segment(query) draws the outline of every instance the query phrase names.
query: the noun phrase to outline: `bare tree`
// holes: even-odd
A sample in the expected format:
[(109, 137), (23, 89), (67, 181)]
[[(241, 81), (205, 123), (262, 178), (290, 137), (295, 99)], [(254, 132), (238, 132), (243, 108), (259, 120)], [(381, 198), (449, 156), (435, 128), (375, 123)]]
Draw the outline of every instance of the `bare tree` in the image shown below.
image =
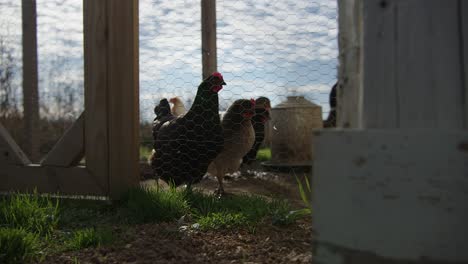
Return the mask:
[(0, 117), (8, 117), (19, 114), (18, 101), (18, 95), (14, 88), (13, 83), (15, 72), (15, 66), (13, 56), (13, 48), (7, 46), (4, 41), (2, 36), (0, 36)]

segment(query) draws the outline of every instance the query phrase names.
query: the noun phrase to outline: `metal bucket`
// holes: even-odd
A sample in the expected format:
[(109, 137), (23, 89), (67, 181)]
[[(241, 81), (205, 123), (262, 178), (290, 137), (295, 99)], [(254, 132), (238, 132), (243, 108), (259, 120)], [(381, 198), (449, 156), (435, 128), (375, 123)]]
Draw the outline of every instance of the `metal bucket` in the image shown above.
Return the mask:
[(312, 147), (312, 130), (323, 127), (322, 112), (322, 107), (309, 101), (302, 96), (289, 96), (285, 101), (273, 108), (271, 113), (272, 119), (270, 123), (271, 141), (272, 160), (264, 165), (275, 167), (311, 167), (313, 158)]

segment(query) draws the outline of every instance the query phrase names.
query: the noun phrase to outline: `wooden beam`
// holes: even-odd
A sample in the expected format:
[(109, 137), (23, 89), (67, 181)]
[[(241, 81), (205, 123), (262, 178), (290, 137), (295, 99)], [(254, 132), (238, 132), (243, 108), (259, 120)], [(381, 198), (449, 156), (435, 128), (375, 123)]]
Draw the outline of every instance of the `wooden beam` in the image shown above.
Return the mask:
[(139, 178), (139, 59), (138, 0), (128, 0), (124, 1), (108, 1), (108, 32), (109, 36), (107, 61), (108, 65), (108, 135), (109, 167), (109, 182), (111, 198), (117, 198), (130, 187), (138, 186)]
[(24, 112), (23, 116), (25, 125), (24, 130), (27, 149), (25, 150), (32, 161), (37, 161), (39, 158), (39, 105), (38, 82), (37, 40), (37, 23), (36, 0), (22, 0), (22, 32), (23, 40), (22, 44), (23, 50), (23, 103)]
[(464, 92), (465, 118), (464, 129), (468, 129), (468, 15), (467, 17), (468, 11), (468, 2), (459, 0), (459, 4), (460, 2), (459, 18), (462, 36), (461, 41), (461, 51), (463, 55), (462, 67), (464, 79), (463, 80), (464, 88)]
[(48, 166), (69, 167), (78, 165), (80, 161), (84, 156), (84, 112), (79, 117), (74, 123), (65, 133), (56, 144), (53, 148), (46, 156), (41, 163), (42, 166)]
[(362, 83), (362, 0), (339, 0), (339, 17), (338, 15), (339, 29), (338, 41), (339, 47), (339, 59), (338, 78), (339, 80), (337, 88), (338, 101), (337, 112), (337, 126), (347, 128), (358, 128), (362, 126), (361, 122), (362, 112), (362, 99), (361, 95)]
[(201, 14), (202, 48), (202, 54), (203, 76), (203, 80), (209, 76), (214, 72), (217, 71), (217, 65), (216, 26), (216, 0), (201, 0)]
[(44, 167), (36, 165), (24, 166), (12, 165), (2, 166), (0, 173), (1, 182), (0, 187), (0, 192), (9, 192), (14, 191), (25, 192), (29, 192), (35, 189), (41, 193), (57, 193), (69, 195), (98, 195), (105, 196), (107, 193), (105, 186), (100, 186), (93, 175), (84, 167), (61, 168), (59, 167)]
[[(12, 164), (25, 165), (31, 163), (27, 157), (16, 143), (1, 123), (0, 125), (0, 164), (2, 168), (8, 164)], [(2, 184), (2, 180), (0, 176), (0, 185)]]
[(87, 113), (84, 119), (84, 128), (85, 134), (84, 141), (85, 147), (86, 167), (102, 186), (108, 186), (109, 164), (108, 121), (108, 100), (107, 95), (109, 87), (108, 84), (108, 49), (107, 0), (84, 0), (84, 62), (85, 108)]

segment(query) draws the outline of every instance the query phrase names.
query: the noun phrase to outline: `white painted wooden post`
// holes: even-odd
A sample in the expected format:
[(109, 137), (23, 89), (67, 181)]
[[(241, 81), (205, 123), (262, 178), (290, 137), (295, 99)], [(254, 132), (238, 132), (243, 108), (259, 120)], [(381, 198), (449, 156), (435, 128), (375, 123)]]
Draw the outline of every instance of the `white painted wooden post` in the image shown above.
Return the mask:
[(323, 263), (468, 263), (467, 225), (468, 215), (468, 147), (467, 31), (467, 1), (449, 0), (343, 0), (339, 2), (340, 42), (339, 96), (343, 105), (338, 111), (350, 111), (337, 114), (343, 130), (322, 130), (315, 133), (315, 154), (313, 177), (314, 195), (314, 227), (316, 231), (315, 262)]

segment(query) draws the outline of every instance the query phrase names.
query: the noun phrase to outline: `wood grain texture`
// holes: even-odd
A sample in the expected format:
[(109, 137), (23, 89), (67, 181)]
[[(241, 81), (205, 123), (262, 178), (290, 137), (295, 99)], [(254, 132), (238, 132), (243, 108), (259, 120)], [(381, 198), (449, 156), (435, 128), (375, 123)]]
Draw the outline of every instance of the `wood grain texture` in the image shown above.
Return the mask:
[(460, 6), (459, 14), (459, 18), (461, 29), (462, 38), (461, 41), (461, 50), (463, 54), (463, 60), (462, 62), (464, 79), (463, 77), (464, 93), (465, 119), (464, 128), (468, 130), (468, 1), (459, 0)]
[(7, 165), (0, 170), (0, 179), (2, 179), (0, 186), (0, 192), (10, 192), (14, 191), (25, 192), (29, 192), (35, 189), (41, 193), (57, 193), (71, 195), (107, 195), (106, 189), (97, 182), (95, 177), (84, 167), (63, 168), (57, 167), (45, 167), (34, 165), (27, 166)]
[(107, 19), (108, 13), (107, 9), (108, 5), (108, 0), (84, 0), (84, 73), (85, 95), (85, 106), (86, 112), (84, 125), (85, 136), (84, 141), (85, 147), (86, 167), (102, 186), (108, 186), (109, 165), (108, 110), (108, 100), (107, 95), (109, 87), (108, 82), (109, 71), (108, 66), (108, 21)]
[(84, 119), (85, 114), (83, 112), (79, 117), (74, 123), (65, 133), (59, 140), (49, 153), (45, 157), (40, 164), (43, 166), (69, 167), (78, 165), (80, 161), (84, 156)]
[[(26, 165), (31, 163), (28, 158), (23, 152), (2, 124), (0, 124), (0, 164), (2, 168), (8, 164)], [(0, 176), (0, 185), (2, 184), (2, 180)]]
[(108, 123), (109, 175), (110, 197), (117, 198), (130, 187), (139, 185), (139, 94), (138, 25), (138, 0), (108, 1), (108, 23), (109, 27), (108, 58)]
[(398, 35), (398, 58), (394, 70), (398, 73), (397, 90), (399, 88), (400, 128), (449, 128), (458, 129), (463, 127), (463, 92), (460, 59), (460, 40), (458, 18), (458, 7), (457, 0), (442, 1), (434, 0), (400, 1), (394, 0), (394, 3), (398, 3), (398, 12), (396, 28)]
[(418, 0), (408, 1), (390, 0), (382, 1), (364, 0), (364, 42), (363, 47), (364, 75), (362, 95), (363, 99), (363, 128), (446, 128), (459, 129), (463, 127), (465, 106), (463, 78), (460, 62), (462, 56), (460, 44), (459, 7), (457, 0), (440, 1), (436, 0)]
[(364, 1), (363, 10), (364, 14), (363, 19), (364, 31), (362, 48), (363, 48), (363, 92), (363, 126), (367, 128), (394, 128), (399, 126), (399, 100), (396, 80), (398, 75), (396, 56), (397, 34), (395, 27), (397, 8), (397, 4), (391, 1), (384, 5), (379, 1)]
[(203, 79), (204, 79), (211, 75), (213, 72), (217, 71), (217, 47), (216, 42), (217, 38), (216, 35), (216, 0), (201, 0), (201, 14), (202, 48), (202, 55), (203, 75)]
[(39, 161), (39, 104), (38, 81), (37, 36), (37, 23), (36, 0), (22, 0), (22, 28), (23, 74), (23, 98), (24, 120), (24, 130), (27, 149), (25, 151), (33, 162)]
[(339, 52), (338, 84), (337, 95), (338, 99), (337, 114), (337, 126), (347, 128), (357, 128), (362, 126), (361, 122), (362, 110), (362, 98), (361, 94), (362, 82), (362, 0), (339, 0), (339, 14), (338, 18), (339, 30), (338, 38)]

